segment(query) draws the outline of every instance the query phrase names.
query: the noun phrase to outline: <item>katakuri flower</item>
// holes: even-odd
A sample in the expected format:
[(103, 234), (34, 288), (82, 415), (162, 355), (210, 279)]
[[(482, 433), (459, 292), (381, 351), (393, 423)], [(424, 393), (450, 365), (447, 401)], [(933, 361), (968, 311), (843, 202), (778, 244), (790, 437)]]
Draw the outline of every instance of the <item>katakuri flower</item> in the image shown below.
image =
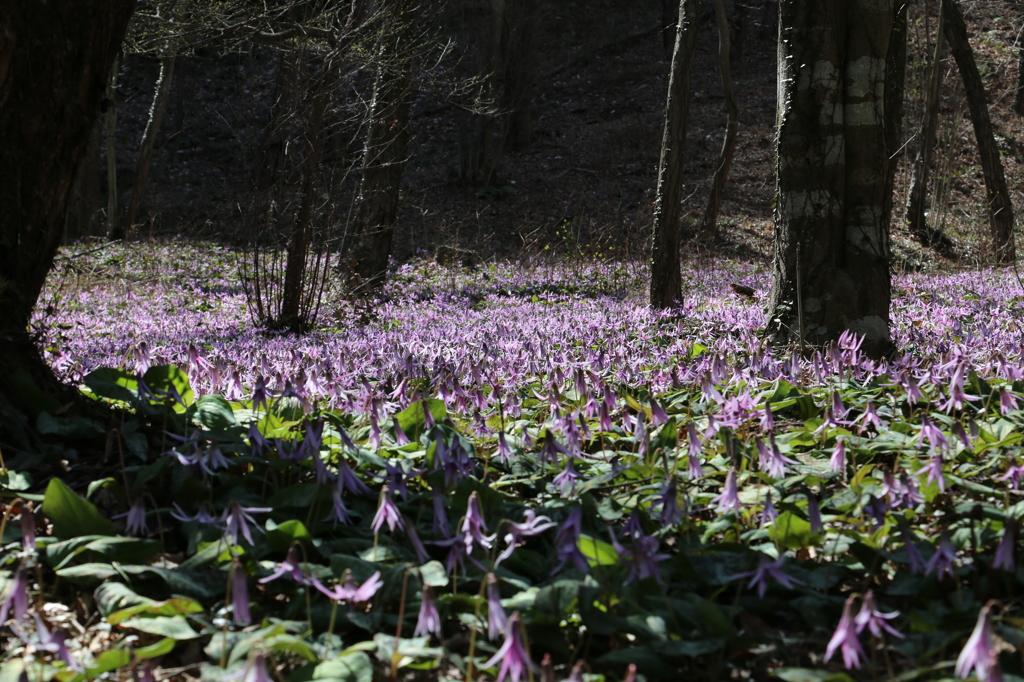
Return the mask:
[(996, 551), (992, 565), (994, 568), (1006, 571), (1011, 573), (1015, 571), (1015, 558), (1017, 527), (1017, 523), (1012, 517), (1008, 517), (1004, 525), (1004, 529), (1002, 537)]
[(496, 682), (502, 682), (506, 676), (510, 676), (513, 682), (520, 682), (527, 669), (535, 669), (526, 650), (521, 629), (521, 621), (518, 612), (514, 612), (508, 619), (505, 628), (505, 639), (502, 645), (496, 652), (492, 658), (482, 664), (482, 668), (489, 668), (501, 663)]
[(859, 634), (866, 628), (877, 638), (881, 638), (883, 629), (898, 638), (905, 638), (902, 634), (890, 626), (886, 621), (899, 616), (899, 611), (884, 613), (880, 612), (874, 600), (873, 590), (868, 590), (863, 599), (861, 608), (855, 618), (856, 629)]
[(28, 604), (29, 600), (28, 589), (28, 582), (25, 576), (24, 565), (19, 565), (14, 578), (9, 584), (7, 594), (0, 608), (0, 625), (6, 622), (9, 613), (13, 609), (15, 620), (19, 622), (28, 615)]
[(224, 535), (231, 545), (236, 545), (239, 532), (251, 546), (254, 543), (251, 533), (250, 526), (259, 528), (255, 521), (250, 514), (271, 512), (272, 508), (243, 507), (233, 499), (227, 509), (223, 512), (220, 522), (225, 529)]
[(315, 579), (312, 584), (323, 594), (334, 601), (355, 603), (363, 603), (369, 601), (379, 590), (383, 585), (380, 571), (376, 571), (361, 585), (356, 584), (350, 572), (346, 572), (342, 582), (329, 589)]
[(738, 492), (735, 467), (728, 471), (721, 493), (712, 499), (710, 504), (714, 505), (717, 510), (722, 513), (740, 510), (742, 505), (738, 497)]
[(955, 673), (959, 678), (968, 678), (973, 670), (979, 682), (1002, 682), (1003, 678), (998, 663), (998, 652), (995, 645), (991, 622), (991, 610), (995, 605), (995, 601), (990, 601), (981, 609), (974, 629), (964, 648), (961, 652), (956, 662)]
[(127, 512), (113, 517), (114, 519), (127, 518), (125, 531), (130, 535), (137, 536), (144, 536), (149, 533), (148, 525), (146, 521), (146, 510), (144, 498), (139, 495), (135, 500)]
[(230, 574), (233, 616), (236, 624), (244, 627), (250, 625), (252, 621), (249, 605), (249, 599), (246, 573), (240, 561), (236, 558), (233, 562)]
[(853, 610), (853, 606), (856, 596), (852, 595), (846, 601), (840, 621), (834, 633), (827, 646), (825, 658), (826, 663), (839, 648), (842, 652), (844, 665), (847, 669), (860, 668), (861, 660), (865, 655), (858, 638)]
[(925, 574), (930, 575), (933, 571), (937, 571), (937, 578), (941, 579), (944, 574), (948, 575), (951, 579), (954, 575), (955, 550), (948, 536), (944, 532), (932, 557), (927, 563), (925, 567)]
[(505, 547), (495, 560), (495, 566), (511, 556), (518, 542), (524, 538), (535, 536), (558, 525), (546, 516), (537, 516), (535, 510), (526, 510), (524, 514), (525, 520), (521, 523), (507, 522), (509, 531), (504, 537)]
[(781, 568), (785, 561), (785, 556), (781, 556), (774, 560), (764, 553), (759, 553), (758, 564), (757, 568), (751, 571), (744, 572), (731, 577), (738, 578), (752, 577), (747, 589), (757, 588), (759, 598), (764, 596), (769, 584), (769, 579), (778, 583), (786, 589), (792, 589), (795, 584), (803, 584), (801, 581), (782, 572)]
[(497, 579), (493, 573), (487, 573), (487, 582), (488, 626), (488, 638), (493, 641), (497, 639), (498, 635), (504, 632), (508, 619), (501, 604), (499, 587)]
[(658, 538), (638, 534), (634, 534), (633, 540), (629, 547), (623, 547), (618, 541), (611, 528), (608, 528), (612, 544), (619, 556), (628, 567), (628, 572), (623, 584), (627, 584), (636, 579), (642, 580), (647, 577), (652, 577), (661, 584), (662, 578), (656, 564), (668, 558), (671, 555), (656, 553), (660, 546)]
[(288, 550), (285, 560), (280, 564), (270, 576), (257, 580), (261, 584), (265, 584), (286, 575), (292, 578), (293, 580), (302, 584), (310, 584), (310, 580), (303, 572), (299, 563), (298, 546), (294, 544)]
[(397, 526), (400, 530), (404, 527), (402, 517), (393, 500), (388, 486), (384, 485), (380, 493), (378, 509), (372, 522), (372, 528), (374, 533), (378, 533), (383, 525), (387, 523), (389, 531), (393, 532)]
[(417, 622), (413, 637), (429, 636), (431, 634), (441, 637), (441, 620), (436, 607), (433, 602), (431, 587), (423, 584), (421, 592), (421, 603)]
[(589, 565), (585, 555), (578, 548), (582, 526), (582, 507), (574, 507), (558, 530), (555, 540), (556, 556), (559, 562), (553, 573), (558, 573), (569, 561), (581, 572), (585, 574), (589, 572)]

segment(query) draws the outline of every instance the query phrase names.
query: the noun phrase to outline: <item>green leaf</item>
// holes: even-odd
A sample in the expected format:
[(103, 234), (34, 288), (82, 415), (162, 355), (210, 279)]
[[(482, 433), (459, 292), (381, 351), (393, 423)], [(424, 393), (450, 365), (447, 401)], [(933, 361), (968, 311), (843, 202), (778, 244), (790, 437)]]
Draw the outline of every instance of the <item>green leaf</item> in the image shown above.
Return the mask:
[(147, 646), (134, 649), (133, 653), (138, 660), (145, 660), (162, 656), (170, 653), (176, 647), (176, 640), (169, 638), (164, 638), (154, 644)]
[(581, 534), (577, 543), (578, 548), (587, 559), (590, 566), (615, 565), (619, 563), (619, 556), (614, 547), (610, 544), (587, 535)]
[(136, 376), (120, 369), (102, 367), (91, 372), (83, 378), (83, 382), (90, 391), (97, 396), (130, 404), (134, 403), (137, 398), (138, 383)]
[(419, 573), (423, 584), (433, 587), (443, 587), (449, 585), (449, 578), (443, 564), (436, 560), (431, 560), (418, 568)]
[(90, 535), (47, 545), (46, 556), (48, 564), (60, 569), (73, 558), (87, 552), (94, 552), (104, 558), (121, 562), (132, 563), (145, 561), (161, 551), (163, 545), (157, 540), (111, 536)]
[(192, 405), (195, 399), (187, 374), (175, 366), (156, 366), (151, 368), (143, 375), (143, 380), (150, 390), (159, 395), (168, 394), (167, 400), (172, 400), (170, 396), (177, 395), (178, 399), (174, 399), (173, 406), (174, 412), (185, 413), (188, 406)]
[(797, 550), (806, 548), (817, 544), (821, 538), (812, 532), (810, 523), (798, 515), (787, 511), (779, 515), (776, 520), (769, 528), (769, 536), (774, 542), (787, 548)]
[(0, 488), (9, 491), (21, 491), (28, 490), (32, 485), (33, 480), (30, 474), (22, 472), (7, 470), (0, 470)]
[(94, 665), (87, 667), (85, 672), (79, 673), (67, 679), (66, 682), (82, 682), (93, 679), (104, 674), (124, 667), (130, 664), (132, 659), (131, 653), (127, 650), (123, 649), (112, 649), (103, 652), (96, 657)]
[(426, 423), (424, 406), (428, 409), (433, 418), (435, 423), (440, 423), (448, 416), (444, 400), (434, 399), (415, 401), (396, 415), (395, 419), (411, 441), (417, 442), (424, 431)]
[(38, 415), (36, 422), (36, 428), (42, 434), (56, 436), (63, 439), (80, 440), (86, 440), (103, 436), (106, 432), (99, 423), (93, 420), (81, 417), (55, 417), (47, 412), (43, 412)]
[(268, 649), (275, 651), (291, 654), (303, 658), (309, 662), (317, 662), (319, 658), (310, 646), (301, 639), (293, 635), (287, 634), (280, 634), (264, 640), (263, 645)]
[(194, 639), (200, 636), (191, 626), (183, 616), (143, 616), (125, 620), (119, 623), (119, 628), (130, 628), (138, 631), (169, 638), (176, 640), (183, 640)]
[(193, 422), (210, 431), (223, 430), (238, 424), (230, 403), (220, 395), (206, 395), (199, 398), (192, 407), (194, 411)]
[(106, 621), (112, 625), (117, 625), (130, 618), (140, 615), (163, 616), (175, 616), (203, 612), (203, 608), (198, 602), (182, 597), (174, 597), (165, 601), (140, 604), (118, 610), (107, 616)]
[(76, 494), (57, 477), (50, 481), (46, 490), (43, 505), (43, 511), (51, 520), (53, 527), (53, 534), (59, 538), (71, 538), (86, 535), (114, 535), (112, 523), (100, 514), (95, 505)]
[(344, 682), (373, 682), (373, 665), (368, 655), (360, 650), (352, 653), (343, 654), (337, 658), (319, 664), (313, 674), (313, 680), (322, 680), (329, 679)]
[(307, 543), (312, 542), (312, 535), (301, 521), (295, 520), (290, 520), (278, 525), (269, 518), (266, 522), (267, 542), (270, 549), (276, 552), (285, 552), (296, 541)]

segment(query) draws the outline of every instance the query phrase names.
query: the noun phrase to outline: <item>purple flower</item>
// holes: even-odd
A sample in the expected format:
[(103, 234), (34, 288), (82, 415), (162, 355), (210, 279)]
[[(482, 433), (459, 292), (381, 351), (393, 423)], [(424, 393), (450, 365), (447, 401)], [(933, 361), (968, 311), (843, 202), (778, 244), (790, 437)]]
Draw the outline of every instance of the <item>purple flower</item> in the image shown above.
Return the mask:
[(698, 433), (692, 421), (687, 427), (688, 441), (688, 474), (689, 478), (694, 479), (700, 478), (703, 473), (701, 465), (701, 460), (702, 444)]
[(677, 524), (681, 521), (682, 515), (679, 507), (677, 483), (674, 477), (663, 484), (660, 492), (659, 499), (661, 508), (660, 515), (660, 519), (663, 527), (667, 527)]
[(1001, 413), (1005, 415), (1014, 410), (1018, 410), (1018, 405), (1017, 398), (1011, 393), (1004, 388), (999, 389), (999, 396)]
[(393, 500), (387, 485), (382, 487), (379, 499), (379, 504), (378, 509), (372, 522), (372, 527), (375, 534), (379, 532), (382, 526), (387, 523), (389, 531), (393, 532), (397, 525), (400, 529), (404, 527), (402, 517)]
[(509, 461), (512, 456), (512, 451), (507, 442), (504, 432), (499, 432), (497, 438), (498, 442), (497, 447), (497, 454), (500, 461), (504, 463)]
[(628, 584), (635, 579), (642, 579), (652, 577), (661, 584), (662, 579), (656, 563), (668, 559), (669, 555), (656, 553), (660, 546), (660, 542), (657, 538), (643, 535), (635, 536), (632, 542), (628, 548), (623, 547), (618, 541), (610, 527), (609, 532), (614, 548), (629, 569), (624, 584)]
[(796, 464), (796, 461), (785, 457), (779, 449), (775, 441), (774, 436), (769, 436), (770, 443), (767, 445), (759, 438), (755, 438), (755, 442), (758, 450), (759, 458), (759, 465), (761, 470), (766, 472), (771, 478), (782, 479), (785, 475), (785, 468), (787, 464)]
[(232, 603), (234, 618), (236, 624), (244, 627), (250, 625), (252, 621), (249, 605), (249, 598), (247, 586), (247, 577), (241, 562), (235, 559), (232, 566), (230, 576), (232, 595)]
[(37, 613), (33, 615), (36, 626), (35, 639), (26, 638), (17, 624), (12, 624), (12, 630), (27, 644), (33, 644), (37, 649), (53, 653), (71, 669), (80, 673), (85, 671), (81, 663), (72, 656), (66, 645), (67, 633), (59, 629), (49, 631), (40, 615)]
[(997, 569), (1003, 570), (1011, 573), (1015, 571), (1015, 555), (1017, 528), (1016, 521), (1011, 517), (1007, 517), (1004, 527), (1004, 531), (1001, 539), (996, 551), (992, 566)]
[(927, 475), (926, 485), (934, 482), (937, 486), (940, 492), (945, 492), (946, 483), (943, 468), (943, 461), (941, 455), (936, 452), (928, 461), (917, 473), (917, 475)]
[(450, 537), (451, 533), (448, 517), (443, 497), (441, 491), (436, 488), (432, 490), (433, 504), (433, 531), (445, 537)]
[(884, 428), (884, 424), (880, 418), (872, 401), (868, 400), (866, 403), (864, 414), (856, 420), (859, 424), (858, 429), (858, 433), (863, 433), (867, 430), (869, 426), (873, 427), (875, 431), (880, 433)]
[(769, 579), (780, 584), (787, 589), (792, 589), (794, 584), (802, 584), (801, 581), (782, 572), (781, 568), (785, 561), (785, 556), (781, 556), (773, 562), (767, 554), (759, 553), (757, 569), (732, 576), (732, 578), (739, 578), (752, 577), (747, 589), (757, 588), (759, 598), (763, 597), (768, 587)]
[(961, 652), (956, 662), (955, 673), (959, 678), (968, 678), (973, 670), (977, 678), (982, 682), (1001, 682), (1003, 678), (998, 663), (998, 652), (995, 647), (991, 621), (991, 610), (995, 603), (991, 601), (981, 609), (974, 629), (964, 648)]
[(924, 561), (915, 545), (915, 537), (912, 531), (906, 526), (902, 526), (900, 531), (903, 538), (904, 546), (906, 551), (909, 568), (913, 574), (920, 574), (925, 572), (926, 566)]
[(837, 439), (837, 441), (833, 452), (830, 458), (830, 467), (833, 472), (842, 472), (844, 469), (846, 464), (845, 439)]
[(211, 526), (217, 528), (221, 528), (221, 521), (212, 515), (207, 505), (203, 503), (196, 514), (191, 516), (185, 513), (177, 503), (172, 503), (173, 510), (170, 513), (172, 517), (182, 522), (196, 522), (203, 526)]
[(476, 544), (486, 549), (491, 549), (496, 536), (484, 534), (487, 528), (477, 494), (474, 490), (468, 499), (467, 510), (460, 529), (466, 546), (467, 555), (471, 555)]
[(358, 495), (365, 495), (371, 492), (369, 487), (362, 482), (354, 471), (349, 466), (347, 462), (343, 457), (339, 459), (337, 476), (342, 490), (347, 490), (352, 493)]
[(149, 531), (146, 519), (146, 510), (144, 498), (140, 495), (133, 503), (127, 512), (113, 517), (114, 519), (118, 519), (127, 517), (126, 528), (126, 532), (131, 535), (138, 536), (145, 536)]
[(552, 483), (559, 489), (560, 493), (563, 497), (568, 497), (572, 492), (575, 486), (575, 482), (579, 476), (573, 465), (573, 460), (569, 458), (564, 469), (552, 479)]
[(237, 501), (233, 500), (224, 512), (220, 521), (225, 529), (225, 538), (233, 545), (237, 545), (237, 537), (240, 532), (250, 545), (254, 544), (249, 526), (256, 526), (256, 522), (249, 514), (256, 513), (269, 513), (272, 508), (262, 508), (254, 507), (250, 508), (242, 507)]
[(578, 545), (580, 537), (582, 524), (582, 507), (574, 507), (558, 530), (555, 540), (556, 556), (559, 562), (553, 573), (558, 573), (570, 561), (579, 571), (585, 574), (589, 572), (589, 565), (585, 556), (579, 549)]
[(664, 424), (668, 421), (668, 415), (658, 402), (652, 398), (651, 403), (652, 423), (656, 428)]
[(1015, 464), (1011, 464), (1003, 475), (998, 477), (997, 480), (1010, 480), (1012, 489), (1016, 491), (1019, 487), (1020, 478), (1024, 477), (1024, 465)]
[(306, 577), (301, 568), (299, 562), (297, 545), (293, 544), (289, 549), (285, 559), (275, 570), (270, 576), (257, 580), (261, 584), (266, 584), (287, 574), (293, 580), (302, 584), (310, 584), (310, 579)]
[(423, 585), (421, 592), (421, 603), (416, 627), (414, 631), (414, 637), (427, 636), (434, 634), (441, 637), (441, 620), (432, 598), (432, 591), (429, 585)]
[(0, 608), (0, 625), (6, 622), (8, 615), (13, 607), (15, 620), (19, 622), (28, 614), (28, 583), (25, 577), (24, 565), (20, 565), (17, 570), (13, 581), (10, 582), (6, 598)]
[(361, 585), (356, 584), (350, 572), (346, 572), (343, 581), (332, 588), (328, 589), (318, 581), (313, 581), (313, 585), (323, 594), (334, 601), (356, 603), (363, 603), (369, 601), (379, 590), (383, 585), (380, 571), (376, 571)]
[(21, 506), (20, 521), (22, 533), (22, 546), (25, 551), (32, 552), (36, 552), (36, 527), (35, 518), (29, 503), (22, 501)]
[(861, 608), (855, 618), (856, 629), (859, 634), (867, 627), (875, 638), (881, 638), (883, 629), (898, 638), (904, 638), (904, 635), (900, 633), (889, 625), (886, 621), (899, 616), (899, 611), (883, 613), (877, 609), (872, 590), (868, 590), (863, 599)]
[(742, 505), (738, 497), (738, 493), (735, 468), (733, 467), (728, 472), (726, 478), (721, 494), (712, 499), (711, 503), (721, 513), (740, 510)]
[(837, 649), (841, 649), (843, 657), (844, 665), (847, 669), (859, 668), (861, 664), (861, 659), (865, 654), (859, 642), (853, 614), (853, 603), (856, 596), (851, 596), (846, 601), (840, 621), (834, 633), (827, 646), (825, 658), (826, 663), (832, 657)]
[(944, 573), (952, 578), (954, 575), (955, 551), (947, 535), (944, 532), (935, 551), (925, 567), (925, 574), (930, 575), (933, 571), (937, 571), (937, 578), (941, 579)]
[(262, 654), (257, 653), (248, 660), (243, 670), (223, 678), (226, 679), (233, 679), (240, 678), (240, 682), (274, 682), (272, 677), (269, 674), (266, 667), (266, 657)]
[(774, 522), (778, 515), (772, 500), (771, 492), (769, 491), (766, 496), (766, 499), (762, 510), (761, 521), (761, 527), (774, 523)]
[(519, 613), (515, 612), (508, 618), (505, 628), (505, 640), (492, 658), (482, 664), (482, 668), (491, 668), (501, 661), (501, 665), (497, 677), (497, 682), (502, 682), (507, 675), (511, 676), (512, 682), (519, 682), (528, 669), (536, 669), (530, 660), (523, 641)]
[(807, 491), (808, 511), (808, 520), (813, 534), (820, 534), (824, 532), (824, 525), (821, 518), (819, 502), (816, 496)]
[(930, 451), (934, 453), (937, 450), (942, 451), (948, 447), (948, 441), (945, 435), (929, 420), (927, 416), (922, 416), (922, 423), (918, 441), (919, 445), (923, 445), (927, 441)]
[(504, 537), (506, 546), (495, 560), (495, 566), (511, 556), (516, 546), (521, 539), (537, 535), (557, 525), (548, 516), (537, 516), (535, 510), (528, 510), (524, 512), (525, 520), (521, 523), (507, 522), (509, 531)]
[(487, 574), (487, 582), (488, 626), (488, 638), (493, 641), (504, 631), (508, 620), (500, 601), (500, 593), (497, 579), (492, 572)]
[(339, 522), (346, 525), (351, 525), (352, 522), (350, 518), (342, 496), (344, 488), (340, 475), (336, 480), (331, 494), (332, 502), (332, 510), (328, 515), (324, 517), (324, 521), (331, 520), (335, 528)]
[(407, 518), (403, 516), (404, 524), (404, 528), (420, 564), (426, 563), (430, 558), (418, 535), (412, 522)]

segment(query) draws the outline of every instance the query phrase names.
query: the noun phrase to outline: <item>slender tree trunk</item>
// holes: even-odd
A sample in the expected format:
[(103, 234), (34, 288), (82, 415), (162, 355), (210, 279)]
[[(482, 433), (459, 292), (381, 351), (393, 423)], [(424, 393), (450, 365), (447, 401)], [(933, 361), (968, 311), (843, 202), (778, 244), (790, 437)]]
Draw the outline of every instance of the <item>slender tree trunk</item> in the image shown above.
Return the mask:
[(63, 231), (69, 196), (78, 167), (83, 158), (103, 100), (105, 86), (135, 5), (134, 0), (78, 0), (74, 2), (25, 2), (21, 0), (0, 0), (0, 206), (4, 207), (0, 227), (0, 387), (0, 399), (30, 414), (75, 402), (78, 391), (62, 387), (42, 359), (29, 331), (32, 312), (57, 252)]
[(705, 211), (703, 222), (703, 233), (708, 240), (715, 240), (718, 236), (717, 221), (721, 200), (734, 156), (738, 127), (738, 118), (739, 112), (730, 69), (730, 49), (729, 28), (723, 0), (715, 0), (715, 13), (720, 42), (720, 64), (727, 117), (726, 133)]
[(153, 100), (141, 142), (132, 191), (123, 223), (122, 232), (134, 230), (143, 200), (156, 141), (170, 97), (175, 61), (175, 56), (160, 59), (160, 69), (155, 87)]
[(117, 126), (117, 106), (116, 95), (117, 81), (122, 58), (118, 55), (112, 67), (106, 88), (104, 120), (105, 146), (107, 158), (107, 176), (108, 192), (106, 229), (108, 240), (120, 239), (124, 238), (124, 229), (119, 219), (119, 208), (117, 168), (116, 132)]
[(943, 235), (928, 224), (926, 213), (927, 205), (927, 191), (934, 149), (937, 133), (941, 100), (941, 87), (944, 67), (943, 56), (945, 50), (944, 39), (944, 12), (940, 0), (939, 5), (939, 14), (933, 59), (928, 77), (924, 113), (920, 135), (920, 148), (915, 159), (910, 186), (905, 221), (910, 232), (922, 245), (938, 247), (948, 250), (950, 245), (948, 239), (943, 239)]
[(906, 35), (902, 4), (897, 0), (822, 0), (812, 3), (795, 0), (781, 0), (780, 9), (777, 186), (774, 275), (769, 319), (774, 342), (824, 344), (848, 329), (864, 337), (863, 349), (874, 356), (890, 351), (889, 310), (891, 291), (889, 264), (889, 222), (893, 175), (890, 165), (899, 145), (899, 102), (901, 98)]
[(1019, 116), (1024, 116), (1024, 41), (1018, 47), (1018, 70), (1015, 89), (1014, 110)]
[(676, 37), (679, 12), (678, 3), (673, 0), (662, 0), (662, 29), (661, 33), (664, 52), (667, 57), (671, 58), (674, 48)]
[(386, 272), (398, 210), (400, 182), (410, 139), (409, 114), (412, 84), (412, 56), (410, 52), (415, 0), (389, 0), (384, 10), (389, 15), (389, 35), (382, 41), (364, 156), (362, 176), (354, 221), (350, 254), (354, 272), (361, 280), (374, 284), (382, 283)]
[(521, 10), (514, 25), (509, 28), (509, 45), (505, 57), (505, 100), (508, 113), (506, 122), (505, 143), (511, 151), (520, 151), (529, 146), (533, 134), (532, 103), (536, 65), (538, 0), (520, 0)]
[(696, 0), (680, 0), (675, 45), (672, 58), (659, 170), (653, 232), (651, 267), (650, 304), (653, 308), (669, 308), (677, 304), (681, 298), (680, 245), (680, 220), (682, 189), (682, 176), (692, 67), (700, 18), (700, 3)]
[(969, 42), (964, 18), (959, 5), (955, 0), (942, 0), (945, 17), (944, 30), (963, 82), (979, 152), (983, 176), (985, 181), (993, 254), (998, 263), (1009, 263), (1015, 261), (1015, 247), (1013, 237), (1014, 218), (1012, 205), (999, 152), (990, 117), (983, 83)]
[(326, 62), (323, 71), (317, 79), (304, 137), (307, 145), (306, 154), (303, 160), (300, 203), (287, 250), (282, 307), (279, 323), (282, 327), (297, 333), (306, 332), (308, 312), (304, 306), (304, 295), (310, 285), (307, 261), (313, 230), (313, 208), (324, 138), (324, 119), (327, 101), (331, 92), (329, 66)]

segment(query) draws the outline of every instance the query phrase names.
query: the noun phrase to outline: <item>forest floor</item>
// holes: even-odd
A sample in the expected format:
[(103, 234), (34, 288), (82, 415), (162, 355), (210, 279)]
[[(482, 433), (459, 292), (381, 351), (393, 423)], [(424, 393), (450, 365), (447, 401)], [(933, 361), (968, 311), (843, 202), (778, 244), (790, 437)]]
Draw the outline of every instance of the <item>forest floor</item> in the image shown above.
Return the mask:
[[(476, 250), (482, 258), (515, 258), (552, 251), (569, 256), (632, 259), (644, 254), (651, 222), (668, 66), (660, 29), (660, 2), (587, 2), (541, 3), (533, 142), (526, 150), (502, 154), (495, 179), (489, 187), (469, 187), (458, 180), (460, 128), (466, 117), (439, 86), (418, 91), (413, 108), (413, 144), (406, 170), (394, 254), (398, 263), (443, 244)], [(137, 236), (171, 234), (233, 240), (248, 238), (241, 217), (252, 158), (251, 145), (261, 125), (260, 91), (272, 78), (274, 55), (259, 53), (218, 58), (180, 58), (170, 106), (154, 162), (144, 215), (150, 217)], [(897, 174), (893, 237), (896, 267), (914, 269), (933, 264), (960, 266), (984, 262), (987, 224), (984, 187), (963, 92), (950, 58), (947, 62), (930, 218), (953, 238), (959, 259), (950, 263), (915, 245), (900, 223), (921, 116), (923, 79), (936, 21), (914, 3), (909, 9), (910, 45), (905, 104), (904, 147)], [(775, 104), (776, 4), (749, 2), (742, 36), (734, 36), (733, 74), (741, 108), (736, 157), (720, 214), (721, 239), (716, 245), (694, 241), (684, 252), (768, 260), (771, 251)], [(1012, 111), (1022, 16), (1014, 3), (978, 0), (963, 3), (973, 46), (984, 80), (1014, 204), (1024, 206), (1024, 121)], [(725, 121), (715, 25), (708, 13), (701, 24), (693, 81), (687, 149), (684, 221), (701, 215), (724, 132)], [(129, 182), (156, 71), (156, 61), (135, 57), (127, 61), (118, 142), (121, 185)], [(450, 77), (478, 75), (477, 30), (487, 10), (470, 2), (464, 11), (438, 15), (456, 35)]]

